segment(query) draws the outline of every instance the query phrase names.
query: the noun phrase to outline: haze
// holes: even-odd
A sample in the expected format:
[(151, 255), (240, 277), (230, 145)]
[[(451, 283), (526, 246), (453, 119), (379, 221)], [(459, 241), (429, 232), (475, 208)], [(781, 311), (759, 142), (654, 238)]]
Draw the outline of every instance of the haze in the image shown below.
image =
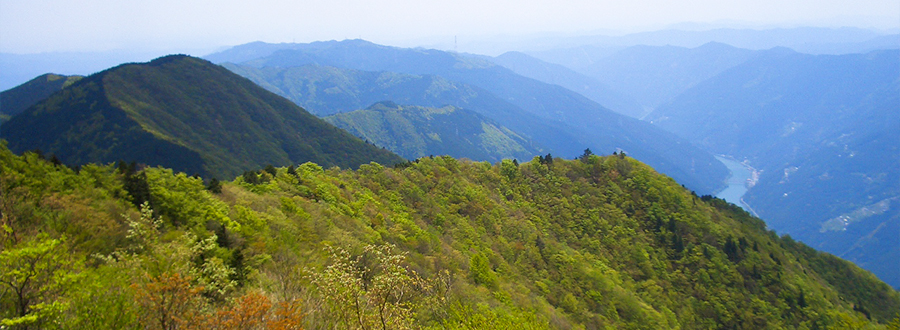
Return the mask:
[(546, 32), (576, 34), (633, 32), (665, 28), (677, 23), (692, 22), (714, 26), (749, 27), (788, 27), (804, 25), (826, 27), (851, 26), (884, 30), (900, 28), (900, 4), (895, 0), (803, 0), (799, 1), (759, 0), (722, 1), (712, 0), (677, 2), (658, 0), (628, 1), (599, 1), (578, 0), (552, 1), (495, 1), (465, 0), (443, 1), (410, 1), (394, 0), (373, 2), (357, 0), (303, 1), (272, 0), (262, 1), (193, 1), (171, 0), (147, 1), (97, 0), (85, 1), (38, 0), (1, 0), (0, 5), (0, 52), (19, 54), (49, 52), (129, 50), (134, 51), (177, 51), (201, 55), (221, 47), (256, 41), (277, 42), (306, 42), (321, 40), (360, 38), (379, 43), (402, 46), (414, 46), (440, 39), (445, 43), (455, 37), (468, 39), (502, 35), (515, 36)]

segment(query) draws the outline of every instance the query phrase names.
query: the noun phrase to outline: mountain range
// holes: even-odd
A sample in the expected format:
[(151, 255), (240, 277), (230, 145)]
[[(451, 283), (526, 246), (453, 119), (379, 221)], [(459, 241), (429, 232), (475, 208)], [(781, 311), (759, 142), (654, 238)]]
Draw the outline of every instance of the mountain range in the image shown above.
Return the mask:
[[(743, 49), (720, 43), (708, 43), (695, 48), (690, 48), (671, 46), (649, 46), (645, 45), (631, 46), (573, 69), (595, 79), (638, 102), (646, 109), (652, 110), (693, 86), (712, 77), (725, 70), (747, 61), (755, 55), (757, 51)], [(646, 115), (650, 110), (641, 114)]]
[[(286, 81), (301, 79), (272, 73), (274, 71), (314, 65), (373, 72), (381, 75), (387, 72), (421, 76), (438, 76), (449, 81), (466, 84), (480, 89), (513, 106), (485, 107), (472, 106), (459, 99), (440, 104), (421, 104), (395, 100), (385, 91), (376, 92), (370, 87), (338, 88), (330, 91), (338, 93), (355, 90), (365, 91), (402, 104), (433, 106), (453, 105), (475, 111), (522, 135), (530, 138), (559, 156), (570, 157), (579, 156), (586, 147), (606, 154), (620, 149), (682, 182), (690, 188), (702, 193), (710, 193), (722, 186), (728, 170), (708, 153), (700, 150), (683, 140), (648, 124), (613, 112), (579, 94), (564, 88), (524, 77), (487, 60), (435, 50), (398, 48), (376, 45), (359, 39), (340, 42), (319, 42), (308, 44), (282, 44), (276, 45), (257, 43), (243, 45), (206, 57), (215, 61), (239, 62), (239, 66), (250, 67), (270, 72), (262, 75), (250, 73), (246, 75), (262, 86), (274, 86), (293, 99), (333, 97), (319, 92), (313, 93), (303, 88), (283, 88), (295, 83)], [(355, 79), (333, 79), (344, 83), (351, 82)], [(234, 72), (246, 74), (249, 70), (238, 69)], [(401, 81), (388, 79), (390, 85)], [(420, 88), (434, 84), (421, 84)], [(310, 79), (325, 81), (318, 77)], [(380, 79), (377, 84), (386, 84)]]
[[(616, 50), (594, 77), (514, 52), (493, 58), (423, 49), (402, 49), (355, 40), (306, 44), (246, 44), (209, 56), (223, 65), (180, 54), (120, 65), (86, 77), (46, 74), (0, 94), (0, 212), (4, 220), (0, 248), (0, 321), (29, 328), (145, 328), (152, 323), (225, 328), (240, 315), (255, 315), (242, 321), (329, 329), (352, 323), (430, 329), (463, 328), (593, 329), (598, 328), (895, 328), (900, 317), (900, 274), (900, 128), (900, 49), (847, 55), (809, 55), (782, 48), (754, 51), (713, 43), (694, 48), (643, 46)], [(710, 153), (729, 155), (758, 169), (759, 177), (744, 198), (757, 218), (734, 205), (705, 194), (719, 187), (723, 177)], [(596, 101), (654, 110), (641, 121), (613, 112)], [(22, 274), (37, 274), (23, 284), (29, 299), (15, 299), (4, 283)], [(174, 295), (172, 315), (146, 312)]]
[(310, 114), (294, 104), (221, 67), (197, 58), (173, 55), (146, 63), (121, 65), (84, 78), (55, 93), (4, 123), (0, 135), (15, 152), (36, 149), (54, 155), (67, 164), (106, 163), (122, 160), (134, 161), (152, 166), (161, 165), (188, 173), (227, 178), (267, 165), (285, 165), (313, 161), (325, 166), (355, 167), (373, 161), (388, 164), (404, 162), (399, 156), (366, 143)]
[(646, 109), (634, 99), (623, 94), (596, 79), (587, 76), (558, 64), (548, 63), (521, 52), (512, 51), (488, 59), (507, 68), (520, 75), (554, 85), (558, 85), (578, 93), (599, 104), (603, 105), (611, 110), (630, 117), (640, 118), (647, 113)]

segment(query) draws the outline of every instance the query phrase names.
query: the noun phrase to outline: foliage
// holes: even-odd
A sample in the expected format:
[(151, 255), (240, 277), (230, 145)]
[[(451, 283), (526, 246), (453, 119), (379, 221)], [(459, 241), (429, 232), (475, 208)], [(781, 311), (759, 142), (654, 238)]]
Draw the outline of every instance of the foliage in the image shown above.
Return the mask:
[(1, 271), (5, 282), (22, 274), (19, 260), (41, 260), (34, 275), (47, 280), (29, 283), (45, 289), (26, 304), (31, 307), (22, 319), (10, 285), (4, 286), (0, 301), (3, 318), (24, 328), (209, 328), (364, 329), (383, 328), (472, 329), (521, 327), (526, 329), (671, 328), (728, 328), (781, 329), (853, 327), (886, 328), (900, 309), (900, 294), (858, 267), (766, 230), (765, 224), (735, 206), (713, 198), (701, 198), (630, 157), (586, 155), (575, 161), (545, 155), (523, 163), (506, 160), (493, 165), (445, 157), (422, 158), (397, 169), (369, 163), (355, 171), (323, 168), (312, 163), (255, 172), (260, 182), (221, 182), (222, 193), (211, 194), (201, 180), (160, 168), (144, 168), (150, 198), (137, 209), (125, 187), (126, 174), (111, 166), (83, 166), (79, 172), (42, 160), (35, 154), (15, 155), (0, 147), (0, 190), (11, 203), (0, 203), (4, 228)]
[(335, 323), (334, 327), (350, 329), (412, 329), (414, 324), (413, 313), (417, 306), (414, 300), (419, 292), (427, 291), (429, 283), (404, 267), (405, 254), (393, 254), (391, 245), (385, 245), (378, 247), (369, 245), (364, 247), (362, 254), (354, 258), (345, 250), (338, 248), (331, 249), (330, 258), (332, 263), (320, 273), (314, 273), (311, 281), (322, 300), (324, 319)]

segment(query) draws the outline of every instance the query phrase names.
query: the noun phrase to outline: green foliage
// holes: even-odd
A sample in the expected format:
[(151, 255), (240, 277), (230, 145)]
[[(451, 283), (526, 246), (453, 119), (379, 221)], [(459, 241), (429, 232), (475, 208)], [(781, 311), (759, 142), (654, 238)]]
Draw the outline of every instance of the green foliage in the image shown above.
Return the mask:
[[(248, 315), (262, 315), (253, 320), (288, 320), (307, 328), (377, 328), (472, 329), (522, 327), (527, 329), (668, 328), (718, 328), (791, 329), (857, 327), (886, 328), (900, 308), (900, 294), (858, 267), (766, 230), (764, 222), (718, 199), (698, 197), (630, 157), (588, 155), (582, 160), (541, 157), (524, 164), (506, 160), (494, 165), (445, 157), (423, 158), (397, 169), (371, 163), (354, 172), (305, 163), (292, 170), (276, 167), (254, 173), (267, 182), (222, 182), (220, 194), (209, 193), (202, 180), (160, 168), (144, 168), (133, 175), (145, 175), (151, 198), (137, 209), (123, 186), (127, 176), (111, 166), (84, 166), (79, 173), (28, 154), (19, 157), (0, 147), (0, 187), (5, 197), (0, 206), (3, 222), (2, 274), (15, 274), (17, 262), (35, 254), (49, 256), (37, 270), (46, 281), (35, 285), (46, 288), (22, 319), (7, 288), (0, 296), (3, 318), (46, 328), (110, 327), (123, 328), (157, 328), (165, 324), (185, 328), (212, 326), (213, 319), (232, 324)], [(106, 221), (84, 222), (83, 212)]]
[(58, 299), (68, 291), (78, 272), (73, 261), (67, 259), (62, 239), (52, 239), (43, 234), (5, 249), (0, 253), (0, 297), (4, 298), (0, 305), (0, 322), (3, 326), (17, 329), (42, 328), (66, 308), (64, 301)]
[(497, 284), (497, 279), (492, 269), (491, 270), (489, 259), (482, 253), (477, 253), (471, 256), (469, 267), (473, 281), (477, 284), (483, 285), (489, 288), (496, 288)]

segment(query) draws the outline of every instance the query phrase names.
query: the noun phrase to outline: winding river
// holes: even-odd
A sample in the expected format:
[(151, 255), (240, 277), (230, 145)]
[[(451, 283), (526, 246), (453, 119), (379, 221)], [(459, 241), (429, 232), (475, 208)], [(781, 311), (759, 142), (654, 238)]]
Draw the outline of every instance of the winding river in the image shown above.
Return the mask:
[(752, 209), (741, 200), (742, 196), (748, 191), (748, 187), (755, 183), (757, 176), (754, 169), (739, 162), (733, 158), (726, 156), (716, 156), (716, 158), (724, 164), (729, 170), (731, 174), (727, 181), (727, 185), (725, 189), (716, 194), (716, 197), (720, 198), (739, 206), (751, 213), (755, 213)]

